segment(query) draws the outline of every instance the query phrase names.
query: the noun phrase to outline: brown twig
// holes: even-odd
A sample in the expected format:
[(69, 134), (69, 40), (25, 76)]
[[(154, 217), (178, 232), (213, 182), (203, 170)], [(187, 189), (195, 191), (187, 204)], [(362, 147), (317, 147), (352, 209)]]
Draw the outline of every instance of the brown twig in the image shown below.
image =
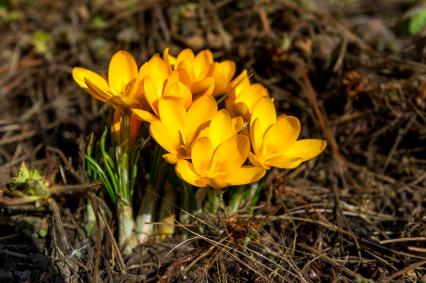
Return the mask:
[(345, 162), (343, 157), (340, 152), (339, 148), (334, 137), (329, 128), (327, 120), (321, 110), (318, 102), (316, 93), (312, 85), (308, 76), (308, 72), (305, 66), (305, 70), (302, 74), (302, 80), (303, 84), (302, 85), (317, 119), (320, 127), (323, 133), (325, 138), (331, 149), (333, 156), (338, 163), (338, 169), (346, 170)]
[(2, 146), (18, 142), (25, 140), (32, 137), (36, 135), (36, 131), (35, 130), (31, 130), (18, 135), (7, 138), (4, 138), (0, 140), (0, 146)]
[(336, 261), (320, 251), (317, 250), (303, 243), (300, 243), (299, 246), (304, 249), (316, 255), (321, 259), (330, 264), (337, 267), (343, 271), (345, 273), (355, 279), (361, 278), (366, 280), (363, 276), (338, 263)]
[(393, 282), (393, 280), (397, 277), (402, 275), (410, 271), (421, 267), (425, 265), (426, 265), (426, 259), (425, 261), (421, 261), (410, 265), (405, 267), (402, 269), (398, 271), (393, 273), (388, 277), (378, 282)]
[(102, 213), (99, 214), (99, 215), (103, 222), (107, 231), (111, 242), (118, 260), (119, 266), (120, 269), (122, 273), (127, 274), (127, 269), (119, 247), (116, 241), (115, 240), (114, 234), (109, 225), (107, 221)]
[(83, 184), (84, 182), (83, 176), (82, 178), (80, 173), (79, 175), (78, 173), (73, 167), (69, 161), (66, 157), (64, 153), (59, 149), (51, 147), (47, 147), (47, 150), (52, 152), (57, 153), (66, 166), (66, 167), (74, 177), (78, 180), (80, 184)]
[(170, 42), (171, 38), (170, 34), (165, 18), (160, 4), (156, 4), (154, 7), (154, 11), (155, 15), (157, 18), (158, 19), (160, 28), (163, 33), (165, 41), (168, 42)]
[[(328, 126), (328, 122), (325, 116), (321, 110), (318, 102), (316, 93), (312, 85), (308, 76), (308, 71), (306, 66), (303, 66), (304, 71), (302, 71), (302, 83), (301, 85), (307, 96), (310, 104), (314, 112), (325, 138), (330, 146), (334, 159), (336, 162), (336, 169), (339, 174), (341, 180), (346, 187), (346, 183), (345, 172), (347, 168), (346, 162), (344, 158), (341, 154), (338, 146), (334, 136), (331, 132)], [(350, 236), (352, 237), (357, 248), (358, 254), (361, 258), (360, 247), (357, 239), (353, 233), (349, 224), (346, 218), (343, 214), (340, 205), (340, 199), (336, 181), (332, 186), (332, 190), (334, 195), (335, 201), (335, 205), (337, 220), (339, 222), (343, 222), (344, 224), (350, 232)]]
[(416, 119), (416, 117), (417, 116), (413, 115), (405, 127), (399, 129), (397, 136), (387, 157), (384, 165), (382, 169), (382, 173), (386, 173), (385, 172), (392, 158), (404, 136), (405, 136), (410, 129), (412, 125)]
[(271, 27), (266, 13), (264, 8), (263, 7), (259, 7), (258, 10), (259, 17), (261, 21), (263, 29), (265, 33), (265, 34), (269, 35), (271, 32)]
[(55, 200), (51, 199), (49, 199), (48, 204), (53, 213), (54, 223), (58, 224), (57, 225), (56, 227), (59, 233), (60, 238), (62, 241), (62, 243), (66, 251), (69, 250), (70, 245), (69, 244), (66, 235), (61, 216), (60, 211), (58, 205)]
[(395, 243), (403, 242), (416, 241), (426, 241), (426, 237), (412, 237), (408, 238), (399, 238), (395, 239), (383, 240), (379, 242), (380, 245), (384, 244)]

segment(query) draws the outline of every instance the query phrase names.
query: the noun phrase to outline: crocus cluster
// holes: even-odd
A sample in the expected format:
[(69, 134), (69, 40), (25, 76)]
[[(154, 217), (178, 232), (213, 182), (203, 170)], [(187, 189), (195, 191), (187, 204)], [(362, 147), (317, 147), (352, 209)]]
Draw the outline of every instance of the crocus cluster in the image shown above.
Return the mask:
[(95, 98), (111, 105), (115, 110), (113, 132), (118, 133), (120, 129), (120, 120), (124, 113), (130, 113), (130, 138), (132, 143), (137, 140), (139, 126), (142, 121), (149, 123), (150, 135), (166, 152), (163, 156), (166, 161), (174, 165), (177, 175), (190, 184), (199, 187), (221, 188), (252, 183), (258, 181), (272, 167), (291, 169), (321, 153), (326, 145), (325, 141), (318, 139), (298, 139), (301, 127), (299, 120), (295, 117), (276, 113), (273, 100), (264, 86), (258, 83), (252, 83), (245, 70), (236, 77), (236, 64), (232, 61), (215, 61), (211, 51), (205, 50), (195, 54), (189, 49), (182, 50), (175, 58), (166, 48), (162, 56), (155, 55), (138, 69), (136, 62), (128, 52), (118, 51), (112, 58), (109, 67), (107, 79), (89, 70), (81, 68), (73, 68), (73, 77), (79, 85)]

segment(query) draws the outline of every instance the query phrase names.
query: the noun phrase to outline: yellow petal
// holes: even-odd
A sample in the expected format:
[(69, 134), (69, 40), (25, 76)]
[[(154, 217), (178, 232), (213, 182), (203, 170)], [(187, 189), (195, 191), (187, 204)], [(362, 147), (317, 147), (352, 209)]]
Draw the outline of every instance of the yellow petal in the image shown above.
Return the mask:
[(214, 150), (210, 141), (207, 137), (202, 137), (198, 139), (197, 139), (194, 144), (191, 151), (191, 157), (195, 171), (201, 176), (205, 176), (205, 172), (207, 169), (212, 159), (213, 152)]
[(174, 70), (179, 73), (179, 80), (183, 83), (189, 87), (191, 87), (191, 81), (190, 76), (186, 70), (182, 69), (180, 69)]
[(186, 160), (178, 160), (177, 164), (175, 169), (177, 174), (180, 178), (184, 180), (188, 183), (199, 187), (204, 187), (208, 184), (206, 179), (201, 177), (195, 172), (193, 164)]
[(250, 113), (253, 109), (255, 105), (259, 100), (262, 97), (269, 97), (269, 94), (266, 88), (260, 84), (253, 84), (243, 90), (237, 102), (242, 102), (246, 104), (250, 111)]
[(177, 130), (181, 130), (183, 128), (185, 116), (186, 116), (186, 112), (182, 103), (179, 98), (171, 97), (162, 97), (159, 101), (158, 105), (159, 113), (159, 117), (161, 121), (166, 127)]
[(324, 140), (316, 139), (304, 139), (298, 141), (291, 147), (285, 152), (285, 156), (290, 158), (294, 157), (295, 158), (299, 158), (303, 161), (305, 161), (313, 158), (318, 155), (324, 150), (326, 146), (326, 142)]
[(140, 72), (143, 76), (147, 76), (151, 77), (155, 88), (157, 97), (161, 96), (165, 80), (169, 78), (171, 71), (168, 64), (163, 60), (161, 58), (157, 53), (146, 63), (142, 65)]
[(150, 125), (150, 133), (154, 140), (164, 149), (168, 152), (174, 154), (172, 155), (177, 155), (180, 147), (180, 143), (179, 132), (177, 129), (170, 128), (165, 125), (160, 121), (153, 121)]
[(164, 81), (168, 78), (170, 74), (170, 70), (167, 64), (157, 55), (152, 58), (151, 61), (152, 67), (149, 74), (153, 79), (156, 83), (157, 91), (161, 92), (164, 84)]
[(244, 125), (244, 119), (241, 117), (234, 117), (236, 118), (232, 118), (232, 128), (234, 129), (235, 133), (237, 133), (241, 131)]
[(208, 77), (203, 79), (202, 79), (193, 83), (191, 86), (191, 90), (194, 94), (198, 94), (204, 92), (210, 88), (213, 90), (214, 86), (214, 80), (212, 77)]
[[(108, 84), (104, 78), (96, 73), (84, 68), (74, 67), (72, 71), (73, 78), (77, 84), (95, 98), (105, 103), (111, 96)], [(91, 82), (91, 85), (96, 85), (96, 89), (89, 88), (86, 82), (86, 80)]]
[(206, 122), (205, 124), (204, 122), (204, 126), (203, 124), (198, 131), (195, 136), (195, 139), (201, 137), (208, 137), (208, 123), (210, 122)]
[(183, 61), (190, 61), (188, 62), (193, 63), (195, 59), (195, 57), (193, 51), (190, 49), (184, 49), (178, 54), (177, 59), (177, 64), (178, 64)]
[(120, 139), (121, 131), (120, 132), (121, 126), (121, 113), (118, 111), (114, 111), (113, 122), (111, 127), (113, 136), (114, 136), (116, 142), (119, 143), (120, 143)]
[(245, 135), (239, 134), (235, 135), (219, 145), (215, 151), (213, 155), (211, 166), (215, 168), (211, 168), (209, 169), (219, 172), (225, 172), (229, 174), (233, 171), (242, 166), (247, 159), (250, 149), (250, 143), (248, 138)]
[[(241, 102), (237, 103), (234, 103), (231, 108), (232, 110), (234, 118), (235, 116), (239, 116), (243, 117), (245, 121), (250, 122), (250, 117), (251, 117), (250, 113), (250, 109), (248, 108), (247, 104)], [(227, 108), (228, 110), (228, 107)]]
[(257, 156), (250, 152), (249, 155), (249, 160), (251, 164), (257, 167), (263, 167), (267, 169), (270, 169), (270, 166), (267, 166), (261, 162)]
[(274, 124), (270, 126), (264, 135), (262, 147), (261, 152), (265, 155), (272, 155), (280, 153), (286, 153), (293, 145), (296, 141), (299, 135), (301, 126), (299, 121), (296, 117), (283, 115), (281, 115), (278, 119)]
[(241, 116), (248, 122), (250, 122), (250, 116), (252, 108), (247, 107), (249, 105), (246, 101), (246, 97), (255, 95), (258, 100), (257, 94), (252, 91), (249, 79), (247, 75), (247, 71), (245, 69), (231, 84), (232, 89), (225, 101), (226, 108), (229, 110), (233, 117)]
[(123, 92), (128, 84), (137, 76), (138, 72), (137, 64), (132, 56), (127, 52), (123, 51), (119, 51), (114, 54), (110, 61), (108, 73), (108, 79), (109, 85), (112, 91), (117, 95)]
[(132, 113), (140, 120), (149, 122), (150, 123), (154, 121), (158, 121), (160, 119), (153, 114), (147, 111), (140, 109), (132, 109)]
[(169, 84), (176, 82), (180, 82), (184, 84), (188, 87), (191, 87), (191, 84), (189, 76), (186, 70), (181, 68), (179, 69), (173, 70), (173, 71), (168, 79), (167, 83)]
[(167, 153), (162, 156), (168, 163), (172, 164), (176, 164), (178, 160), (177, 155), (172, 153)]
[(225, 182), (223, 177), (220, 176), (215, 178), (210, 178), (208, 181), (209, 188), (210, 187), (214, 189), (221, 189), (229, 186), (230, 185), (226, 182)]
[(187, 153), (184, 150), (181, 135), (181, 130), (186, 112), (179, 100), (174, 98), (166, 97), (159, 100), (159, 112), (160, 122), (151, 122), (150, 131), (152, 136), (158, 143), (161, 146), (167, 151), (171, 153), (180, 157), (181, 155), (186, 156)]
[(133, 84), (128, 96), (129, 96), (130, 99), (135, 100), (141, 100), (143, 97), (144, 93), (144, 89), (143, 82), (144, 76), (142, 72), (139, 72), (136, 77)]
[(79, 67), (74, 67), (72, 70), (72, 75), (74, 80), (80, 87), (85, 89), (88, 87), (86, 83), (85, 82), (85, 78), (87, 77), (98, 78), (98, 80), (103, 81), (105, 88), (108, 89), (108, 85), (104, 78), (96, 73), (87, 69)]
[(165, 48), (164, 52), (163, 53), (163, 60), (168, 64), (171, 66), (174, 66), (176, 62), (176, 58), (173, 56), (169, 54), (169, 48)]
[(216, 114), (212, 119), (210, 123), (209, 130), (209, 137), (211, 141), (214, 148), (215, 148), (236, 134), (236, 132), (233, 126), (232, 120), (227, 110), (223, 109), (216, 113)]
[(229, 82), (232, 78), (234, 75), (236, 70), (236, 66), (235, 62), (228, 60), (226, 60), (219, 63), (218, 63), (220, 70), (221, 75), (223, 78), (225, 80)]
[(259, 119), (260, 127), (261, 131), (265, 132), (267, 128), (274, 123), (275, 123), (276, 119), (276, 112), (275, 107), (272, 100), (271, 99), (266, 97), (261, 97), (258, 101), (254, 107), (253, 110), (251, 117), (251, 124), (257, 119)]
[(131, 110), (132, 105), (132, 101), (126, 96), (113, 95), (113, 96), (108, 99), (107, 103), (114, 107), (116, 109), (122, 112), (125, 111), (130, 108)]
[(103, 101), (107, 102), (114, 96), (110, 91), (109, 89), (102, 89), (98, 86), (101, 86), (101, 84), (92, 82), (89, 78), (85, 78), (85, 82), (88, 87), (88, 90), (91, 90), (87, 92), (91, 93), (95, 93), (100, 100)]
[(189, 61), (185, 60), (184, 61), (178, 62), (175, 68), (177, 70), (184, 70), (188, 78), (190, 84), (191, 84), (196, 81), (193, 64)]
[(185, 109), (189, 108), (192, 102), (192, 94), (189, 88), (184, 84), (180, 82), (174, 82), (166, 85), (163, 96), (170, 96), (175, 97), (181, 99)]
[(232, 85), (231, 80), (234, 74), (235, 74), (236, 68), (235, 63), (232, 61), (227, 60), (222, 62), (214, 64), (212, 75), (214, 77), (215, 81), (215, 88), (213, 92), (213, 96), (224, 94), (222, 93), (226, 92), (230, 90)]
[(227, 183), (230, 186), (235, 186), (249, 184), (256, 182), (262, 178), (265, 174), (266, 170), (262, 167), (245, 166), (239, 168), (235, 170), (225, 177), (224, 176), (223, 181)]
[(141, 72), (145, 75), (149, 75), (156, 80), (161, 81), (163, 81), (169, 77), (171, 71), (168, 64), (157, 54), (155, 54), (150, 60), (141, 67)]
[(209, 87), (199, 93), (197, 93), (193, 92), (193, 100), (195, 100), (201, 97), (206, 96), (211, 96), (213, 95), (213, 91), (215, 87), (215, 84), (212, 83)]
[(250, 138), (251, 142), (254, 152), (256, 155), (260, 154), (261, 147), (262, 147), (264, 132), (261, 128), (261, 124), (258, 118), (254, 120), (250, 127)]
[(213, 55), (211, 51), (209, 50), (203, 50), (196, 55), (195, 60), (194, 69), (196, 78), (202, 78), (206, 76), (209, 70), (209, 67), (212, 62), (213, 64)]
[(150, 76), (146, 76), (143, 80), (143, 86), (146, 100), (155, 114), (158, 115), (158, 101), (161, 96), (161, 92), (159, 93), (152, 78)]
[(233, 81), (232, 79), (231, 85), (230, 85), (232, 89), (236, 88), (245, 87), (245, 86), (250, 84), (250, 81), (248, 75), (247, 70), (243, 70)]
[(300, 158), (294, 157), (290, 157), (277, 155), (277, 156), (270, 158), (266, 159), (263, 163), (264, 166), (271, 167), (275, 167), (285, 169), (292, 169), (297, 167), (304, 161)]
[(183, 132), (183, 137), (186, 144), (188, 144), (192, 142), (203, 127), (207, 126), (206, 123), (211, 120), (217, 111), (217, 104), (214, 98), (210, 96), (205, 96), (198, 99), (192, 104), (187, 113), (185, 118)]

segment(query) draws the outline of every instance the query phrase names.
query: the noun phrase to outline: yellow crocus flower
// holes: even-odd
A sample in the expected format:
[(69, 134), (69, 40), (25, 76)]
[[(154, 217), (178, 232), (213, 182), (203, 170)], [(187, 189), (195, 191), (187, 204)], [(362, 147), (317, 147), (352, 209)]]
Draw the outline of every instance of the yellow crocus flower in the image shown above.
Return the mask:
[(108, 72), (108, 80), (96, 73), (87, 69), (79, 67), (74, 67), (72, 71), (73, 78), (77, 84), (95, 98), (111, 105), (118, 110), (120, 110), (124, 107), (128, 106), (132, 107), (132, 106), (140, 104), (141, 95), (140, 86), (141, 78), (138, 74), (138, 70), (137, 65), (133, 57), (128, 53), (124, 51), (119, 51), (113, 55), (110, 62)]
[(175, 97), (165, 97), (161, 98), (158, 104), (159, 119), (150, 123), (150, 131), (151, 135), (161, 147), (167, 151), (163, 156), (169, 163), (175, 164), (178, 159), (186, 159), (190, 158), (190, 153), (193, 142), (208, 125), (209, 122), (217, 111), (217, 104), (214, 98), (210, 96), (204, 96), (197, 100), (186, 110), (181, 100)]
[(198, 138), (194, 143), (191, 150), (190, 161), (183, 159), (178, 160), (176, 166), (176, 172), (180, 178), (195, 186), (202, 187), (209, 186), (216, 189), (224, 188), (228, 186), (241, 185), (255, 182), (264, 176), (266, 170), (262, 167), (244, 165), (249, 155), (250, 149), (250, 142), (247, 136), (238, 133), (239, 129), (242, 125), (242, 119), (232, 119), (227, 110), (219, 110), (211, 121), (209, 126), (205, 134)]
[(233, 87), (226, 100), (225, 99), (225, 104), (227, 109), (233, 117), (239, 116), (243, 117), (246, 122), (250, 122), (251, 114), (255, 105), (261, 97), (269, 97), (268, 91), (263, 85), (258, 83), (252, 85), (245, 69), (238, 77), (236, 80), (239, 83), (234, 87)]
[(198, 97), (205, 95), (213, 95), (215, 96), (223, 94), (229, 91), (233, 82), (232, 80), (235, 74), (236, 68), (235, 62), (228, 60), (217, 62), (214, 61), (212, 52), (209, 50), (203, 50), (195, 55), (191, 49), (185, 49), (180, 52), (177, 57), (171, 56), (166, 48), (163, 54), (163, 58), (174, 70), (178, 70), (183, 73), (185, 78), (184, 82), (190, 87), (192, 94)]
[[(114, 107), (116, 111), (114, 115), (113, 130), (115, 136), (118, 137), (120, 130), (120, 120), (124, 112), (129, 112), (133, 107), (143, 108), (145, 105), (143, 95), (143, 91), (141, 87), (142, 77), (138, 70), (137, 65), (132, 55), (124, 51), (119, 51), (111, 57), (108, 72), (108, 78), (106, 79), (102, 76), (94, 72), (84, 68), (78, 67), (73, 68), (72, 73), (74, 79), (77, 84), (96, 99), (109, 104)], [(140, 123), (132, 114), (130, 120), (130, 131), (131, 143), (135, 141)]]
[(291, 116), (281, 115), (277, 118), (275, 108), (272, 100), (263, 96), (256, 104), (251, 115), (250, 128), (250, 138), (253, 151), (249, 157), (251, 163), (258, 166), (262, 166), (266, 169), (273, 167), (288, 169), (294, 168), (298, 166), (303, 162), (313, 158), (321, 153), (326, 146), (326, 142), (319, 139), (307, 139), (297, 140), (300, 133), (301, 126), (299, 120), (295, 117)]
[(208, 50), (203, 50), (195, 55), (191, 49), (185, 49), (180, 52), (177, 57), (170, 56), (168, 48), (166, 48), (163, 53), (163, 59), (175, 70), (181, 73), (182, 81), (190, 88), (193, 95), (201, 96), (206, 95), (212, 95), (214, 88), (214, 79), (208, 75), (211, 66), (214, 62), (212, 53)]
[(188, 109), (192, 103), (192, 94), (190, 89), (187, 85), (183, 83), (185, 80), (184, 74), (177, 70), (173, 71), (167, 63), (158, 55), (154, 55), (148, 62), (142, 65), (140, 73), (143, 78), (143, 82), (142, 82), (144, 94), (150, 109), (133, 109), (133, 113), (142, 120), (150, 122), (157, 121), (159, 120), (159, 102), (162, 97), (173, 97), (181, 100), (185, 109)]

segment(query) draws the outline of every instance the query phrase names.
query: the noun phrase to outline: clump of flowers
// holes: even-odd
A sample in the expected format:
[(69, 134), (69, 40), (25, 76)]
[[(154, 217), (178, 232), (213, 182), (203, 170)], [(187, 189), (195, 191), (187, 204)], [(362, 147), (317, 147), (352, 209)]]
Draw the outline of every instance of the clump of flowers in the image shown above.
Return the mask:
[[(191, 194), (197, 187), (218, 190), (234, 186), (242, 187), (259, 182), (272, 167), (292, 169), (320, 154), (326, 146), (325, 141), (318, 139), (299, 139), (301, 125), (296, 117), (276, 113), (273, 100), (266, 88), (258, 83), (252, 83), (246, 70), (236, 76), (236, 64), (232, 61), (215, 61), (211, 51), (205, 50), (195, 54), (187, 48), (173, 57), (167, 48), (162, 55), (155, 55), (138, 69), (135, 61), (129, 53), (120, 50), (112, 57), (108, 72), (108, 79), (91, 71), (81, 68), (73, 68), (73, 78), (82, 88), (96, 99), (113, 106), (115, 112), (111, 127), (111, 132), (117, 143), (111, 152), (116, 152), (115, 161), (104, 150), (99, 162), (88, 156), (89, 163), (96, 172), (95, 176), (106, 182), (111, 180), (109, 186), (116, 181), (115, 192), (117, 203), (130, 208), (126, 210), (126, 217), (121, 217), (122, 222), (134, 223), (131, 205), (134, 187), (132, 176), (142, 183), (145, 189), (135, 224), (119, 227), (126, 230), (119, 242), (124, 245), (129, 243), (133, 230), (145, 234), (137, 238), (141, 241), (152, 234), (153, 229), (146, 229), (155, 214), (164, 215), (164, 211), (155, 212), (155, 200), (149, 192), (154, 191), (158, 194), (167, 191), (167, 195), (171, 196), (178, 191), (183, 194)], [(139, 129), (144, 122), (149, 128), (150, 137), (160, 146), (155, 152), (148, 180), (134, 170), (140, 156), (134, 150), (141, 140), (146, 141), (147, 137), (140, 136)], [(192, 193), (195, 204), (192, 209), (199, 210), (203, 194)], [(186, 202), (192, 198), (182, 197), (181, 208), (190, 209)], [(177, 175), (183, 182), (176, 182)], [(120, 215), (124, 210), (117, 209)], [(111, 176), (102, 178), (102, 174)], [(168, 167), (175, 168), (168, 171)]]

